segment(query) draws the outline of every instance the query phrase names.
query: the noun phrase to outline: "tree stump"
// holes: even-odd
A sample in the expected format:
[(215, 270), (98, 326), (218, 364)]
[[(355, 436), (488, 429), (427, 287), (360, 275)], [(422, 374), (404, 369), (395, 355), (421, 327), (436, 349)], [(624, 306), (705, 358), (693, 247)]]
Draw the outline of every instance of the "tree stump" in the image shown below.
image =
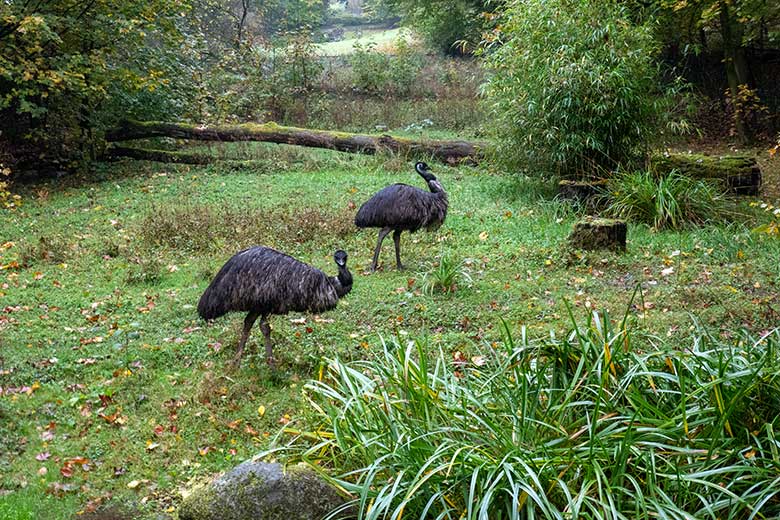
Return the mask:
[(558, 189), (558, 193), (561, 198), (568, 200), (575, 200), (581, 202), (585, 202), (599, 195), (601, 191), (607, 184), (607, 180), (603, 179), (583, 180), (572, 180), (564, 179), (559, 182)]
[(608, 249), (616, 251), (625, 251), (626, 247), (626, 241), (627, 227), (625, 222), (620, 220), (592, 217), (588, 216), (581, 220), (575, 224), (573, 231), (569, 238), (570, 245), (575, 249), (589, 250), (604, 249)]

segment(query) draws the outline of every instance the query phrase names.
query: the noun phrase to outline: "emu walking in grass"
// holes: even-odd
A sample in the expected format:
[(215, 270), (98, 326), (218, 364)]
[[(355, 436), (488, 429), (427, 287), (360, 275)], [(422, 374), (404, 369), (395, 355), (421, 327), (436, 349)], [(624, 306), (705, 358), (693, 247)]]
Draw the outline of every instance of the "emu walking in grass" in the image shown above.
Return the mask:
[(347, 266), (347, 253), (341, 250), (335, 252), (334, 257), (338, 270), (338, 276), (330, 277), (321, 271), (290, 256), (267, 247), (257, 246), (239, 252), (226, 262), (201, 297), (198, 306), (198, 313), (204, 319), (214, 319), (232, 311), (247, 312), (234, 363), (239, 365), (250, 330), (258, 317), (265, 340), (266, 355), (269, 364), (273, 364), (273, 354), (268, 317), (273, 314), (285, 315), (289, 312), (320, 312), (332, 309), (337, 305), (338, 300), (350, 292), (353, 280)]
[(446, 217), (448, 206), (447, 194), (442, 186), (431, 172), (427, 164), (423, 162), (417, 162), (414, 169), (426, 182), (430, 191), (426, 191), (415, 187), (400, 183), (385, 187), (361, 206), (355, 218), (355, 223), (358, 228), (374, 227), (380, 229), (371, 267), (372, 272), (376, 270), (382, 242), (388, 233), (393, 230), (397, 269), (403, 269), (400, 257), (400, 236), (403, 231), (414, 232), (421, 228), (434, 230), (441, 226)]

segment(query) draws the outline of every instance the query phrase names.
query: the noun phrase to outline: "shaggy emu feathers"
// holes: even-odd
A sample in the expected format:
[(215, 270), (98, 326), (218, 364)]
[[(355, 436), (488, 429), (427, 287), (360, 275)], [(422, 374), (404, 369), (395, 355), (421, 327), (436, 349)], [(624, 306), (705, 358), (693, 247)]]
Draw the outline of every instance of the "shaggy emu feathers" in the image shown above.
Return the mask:
[(400, 238), (403, 231), (414, 232), (421, 228), (435, 230), (445, 221), (448, 207), (448, 197), (445, 190), (424, 162), (417, 162), (414, 169), (426, 182), (430, 192), (404, 184), (396, 184), (383, 188), (361, 206), (355, 218), (355, 223), (358, 228), (374, 227), (380, 229), (371, 267), (372, 272), (376, 270), (382, 243), (389, 232), (393, 231), (393, 239), (395, 247), (397, 269), (403, 269), (400, 258)]
[(447, 208), (447, 199), (436, 193), (427, 192), (415, 187), (404, 184), (395, 184), (386, 187), (378, 192), (360, 208), (355, 218), (355, 225), (360, 228), (373, 227), (388, 227), (394, 230), (401, 230), (413, 232), (421, 228), (434, 230), (440, 226), (446, 218)]
[(247, 249), (236, 254), (223, 266), (202, 296), (198, 305), (198, 312), (203, 319), (214, 319), (232, 311), (255, 311), (262, 315), (283, 314), (290, 312), (320, 312), (334, 308), (339, 298), (351, 291), (351, 277), (348, 284), (342, 283), (338, 277), (329, 277), (323, 272), (290, 256), (267, 247), (258, 246)]
[(338, 277), (329, 277), (321, 271), (289, 256), (267, 247), (257, 246), (237, 253), (224, 265), (201, 297), (198, 306), (198, 312), (203, 319), (214, 319), (232, 311), (242, 311), (247, 312), (234, 363), (239, 363), (252, 326), (260, 317), (260, 327), (265, 339), (265, 348), (269, 364), (273, 364), (273, 353), (270, 335), (270, 327), (266, 319), (272, 314), (285, 314), (291, 311), (304, 312), (320, 312), (334, 308), (340, 298), (350, 292), (352, 285), (352, 277), (346, 265), (347, 255), (343, 250), (336, 251), (334, 258), (338, 268)]

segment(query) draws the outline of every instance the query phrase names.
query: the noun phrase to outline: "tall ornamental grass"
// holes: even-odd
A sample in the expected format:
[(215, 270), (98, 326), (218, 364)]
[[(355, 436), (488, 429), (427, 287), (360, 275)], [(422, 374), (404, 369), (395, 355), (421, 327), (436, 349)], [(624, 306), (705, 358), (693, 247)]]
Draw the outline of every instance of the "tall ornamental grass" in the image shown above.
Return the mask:
[(531, 341), (523, 330), (517, 342), (507, 333), (502, 345), (469, 362), (440, 351), (429, 360), (428, 347), (423, 340), (387, 343), (379, 360), (345, 363), (333, 360), (321, 380), (308, 383), (305, 388), (322, 423), (316, 431), (302, 432), (284, 450), (288, 458), (305, 461), (351, 495), (360, 519), (659, 519), (764, 519), (780, 517), (780, 443), (775, 435), (780, 422), (780, 331), (757, 338), (744, 335), (727, 343), (700, 330), (685, 345), (641, 336), (623, 321), (614, 325), (608, 316), (595, 313), (564, 336)]
[(611, 216), (649, 225), (656, 229), (677, 229), (704, 224), (709, 222), (726, 220), (737, 215), (730, 207), (723, 191), (711, 179), (696, 179), (674, 170), (667, 175), (659, 177), (645, 170), (621, 172), (610, 178), (601, 201), (607, 206), (606, 211)]
[(489, 108), (496, 119), (493, 128), (498, 139), (497, 156), (507, 167), (524, 168), (535, 175), (587, 175), (635, 163), (658, 138), (668, 99), (663, 91), (657, 56), (659, 50), (650, 25), (634, 23), (627, 4), (614, 0), (510, 0), (497, 29), (484, 44), (486, 63), (491, 75), (484, 91)]

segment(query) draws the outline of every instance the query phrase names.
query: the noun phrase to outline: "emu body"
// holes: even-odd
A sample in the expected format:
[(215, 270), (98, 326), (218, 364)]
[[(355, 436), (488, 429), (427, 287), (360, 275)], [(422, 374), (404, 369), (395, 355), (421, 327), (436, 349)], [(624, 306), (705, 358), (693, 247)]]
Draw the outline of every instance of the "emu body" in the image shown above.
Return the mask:
[(337, 305), (338, 300), (350, 292), (352, 285), (352, 277), (346, 265), (347, 255), (343, 250), (336, 251), (334, 257), (338, 270), (338, 276), (330, 277), (323, 272), (288, 255), (267, 247), (257, 246), (239, 252), (225, 263), (201, 297), (198, 304), (198, 313), (204, 319), (214, 319), (232, 311), (248, 312), (234, 362), (238, 366), (251, 329), (257, 319), (261, 317), (260, 326), (264, 336), (266, 353), (269, 364), (273, 364), (273, 354), (268, 317), (274, 314), (282, 315), (291, 312), (310, 312), (317, 313), (332, 309)]
[(374, 253), (371, 270), (376, 271), (381, 246), (385, 237), (392, 231), (395, 248), (397, 269), (403, 268), (400, 258), (400, 236), (403, 231), (414, 232), (422, 228), (434, 230), (441, 226), (446, 217), (448, 206), (447, 193), (425, 163), (419, 161), (415, 166), (415, 170), (427, 182), (429, 192), (406, 184), (396, 184), (383, 188), (361, 206), (355, 218), (355, 225), (360, 228), (374, 227), (379, 229), (378, 241)]

